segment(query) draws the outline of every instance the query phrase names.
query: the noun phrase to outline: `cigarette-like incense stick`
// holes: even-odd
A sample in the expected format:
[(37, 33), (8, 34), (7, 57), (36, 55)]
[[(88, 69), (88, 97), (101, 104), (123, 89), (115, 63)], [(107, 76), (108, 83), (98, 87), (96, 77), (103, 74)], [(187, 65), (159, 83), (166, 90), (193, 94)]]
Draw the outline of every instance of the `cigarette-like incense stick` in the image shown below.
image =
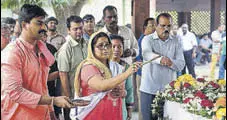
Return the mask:
[(156, 57), (155, 57), (152, 59), (148, 61), (142, 63), (144, 64), (141, 65), (144, 65), (153, 61), (161, 57), (160, 55)]

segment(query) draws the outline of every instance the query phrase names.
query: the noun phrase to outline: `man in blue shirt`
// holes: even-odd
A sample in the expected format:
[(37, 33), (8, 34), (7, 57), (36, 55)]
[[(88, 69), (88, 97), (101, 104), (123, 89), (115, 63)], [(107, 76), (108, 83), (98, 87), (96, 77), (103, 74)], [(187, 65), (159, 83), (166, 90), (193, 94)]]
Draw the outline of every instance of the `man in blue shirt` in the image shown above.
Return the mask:
[(151, 105), (152, 104), (156, 94), (158, 91), (162, 92), (165, 88), (165, 86), (173, 80), (176, 79), (176, 71), (180, 71), (184, 68), (185, 64), (182, 46), (178, 39), (176, 39), (169, 37), (170, 35), (170, 31), (172, 23), (172, 17), (167, 13), (162, 13), (157, 17), (156, 22), (156, 30), (157, 31), (152, 34), (145, 36), (141, 44), (142, 46), (142, 50), (143, 62), (148, 61), (159, 56), (161, 56), (161, 57), (147, 64), (142, 67), (142, 72), (140, 90), (141, 105), (141, 109), (143, 120), (154, 120), (154, 119), (151, 113), (152, 110)]
[[(139, 51), (139, 55), (136, 57), (136, 61), (143, 61), (142, 54), (142, 49), (141, 44), (144, 37), (145, 36), (151, 34), (155, 32), (155, 29), (156, 23), (154, 18), (148, 18), (144, 21), (143, 28), (143, 32), (139, 39), (138, 40)], [(141, 71), (143, 70), (139, 69), (136, 76), (137, 88), (138, 98), (139, 98), (140, 95), (139, 90), (140, 83), (141, 77)], [(139, 112), (139, 117), (141, 120), (141, 114), (140, 103), (140, 99), (138, 99), (138, 104)]]

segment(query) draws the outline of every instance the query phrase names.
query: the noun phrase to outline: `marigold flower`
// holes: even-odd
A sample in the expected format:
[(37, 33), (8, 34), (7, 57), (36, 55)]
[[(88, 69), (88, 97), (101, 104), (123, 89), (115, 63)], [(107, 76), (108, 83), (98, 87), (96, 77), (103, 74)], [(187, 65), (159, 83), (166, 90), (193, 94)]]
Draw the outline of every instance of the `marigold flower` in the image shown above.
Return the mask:
[(218, 83), (221, 87), (222, 86), (226, 85), (226, 80), (219, 80)]
[(217, 110), (216, 115), (217, 119), (220, 120), (221, 120), (223, 116), (226, 116), (226, 108), (221, 108)]

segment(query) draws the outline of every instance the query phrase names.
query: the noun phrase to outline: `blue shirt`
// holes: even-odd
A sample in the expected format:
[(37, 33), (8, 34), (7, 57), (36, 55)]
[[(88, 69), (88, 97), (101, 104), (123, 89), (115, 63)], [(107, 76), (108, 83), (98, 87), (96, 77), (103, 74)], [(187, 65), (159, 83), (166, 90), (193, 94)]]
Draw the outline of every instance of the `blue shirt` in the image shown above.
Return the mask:
[(161, 65), (160, 62), (162, 58), (162, 57), (155, 60), (150, 63), (146, 64), (142, 67), (142, 75), (141, 80), (140, 91), (150, 94), (156, 94), (157, 91), (162, 91), (164, 90), (166, 85), (170, 83), (171, 81), (176, 79), (176, 71), (180, 71), (184, 68), (185, 64), (185, 62), (183, 54), (183, 49), (181, 44), (180, 41), (175, 38), (169, 38), (165, 41), (160, 40), (156, 32), (155, 33), (148, 35), (144, 37), (141, 46), (142, 44), (142, 50), (143, 62), (148, 61), (155, 57), (160, 55), (163, 56), (167, 57), (171, 60), (173, 64), (170, 67)]
[[(143, 60), (142, 55), (142, 46), (141, 48), (142, 39), (143, 39), (145, 35), (143, 33), (138, 40), (139, 51), (139, 55), (136, 57), (136, 61), (142, 61)], [(138, 73), (136, 74), (141, 76), (141, 71), (143, 70), (140, 69), (136, 72)]]
[(83, 34), (83, 38), (88, 44), (88, 42), (90, 38), (90, 36), (86, 33)]

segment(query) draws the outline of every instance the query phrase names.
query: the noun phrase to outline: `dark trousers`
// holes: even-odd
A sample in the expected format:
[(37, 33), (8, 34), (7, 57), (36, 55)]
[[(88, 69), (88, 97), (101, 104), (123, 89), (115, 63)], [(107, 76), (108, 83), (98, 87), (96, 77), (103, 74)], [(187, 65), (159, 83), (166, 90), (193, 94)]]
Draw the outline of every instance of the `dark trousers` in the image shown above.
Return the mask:
[(193, 51), (194, 50), (190, 50), (188, 51), (184, 51), (184, 57), (186, 65), (185, 66), (183, 70), (182, 69), (182, 74), (186, 74), (186, 66), (189, 72), (189, 74), (191, 74), (195, 79), (196, 77), (194, 67), (195, 66), (192, 55)]
[(202, 49), (202, 51), (205, 55), (205, 58), (208, 62), (209, 64), (211, 62), (210, 53), (208, 50)]
[(143, 119), (141, 120), (156, 120), (158, 119), (153, 116), (152, 115), (152, 111), (151, 113), (152, 109), (151, 104), (152, 104), (155, 97), (155, 95), (150, 94), (142, 92), (140, 92), (140, 96), (141, 102), (140, 101), (141, 105), (141, 109), (142, 117)]
[(66, 108), (63, 109), (64, 113), (64, 119), (67, 120), (71, 120), (70, 117), (69, 113), (70, 115), (70, 109)]
[[(61, 86), (60, 79), (56, 79), (55, 81), (49, 81), (47, 83), (50, 97), (51, 96), (56, 96), (54, 97), (59, 96), (61, 95), (61, 94), (60, 90), (61, 92), (60, 88)], [(60, 113), (61, 113), (61, 108), (54, 105), (54, 111), (57, 118), (58, 118)], [(55, 83), (56, 81), (56, 86), (55, 88)]]

